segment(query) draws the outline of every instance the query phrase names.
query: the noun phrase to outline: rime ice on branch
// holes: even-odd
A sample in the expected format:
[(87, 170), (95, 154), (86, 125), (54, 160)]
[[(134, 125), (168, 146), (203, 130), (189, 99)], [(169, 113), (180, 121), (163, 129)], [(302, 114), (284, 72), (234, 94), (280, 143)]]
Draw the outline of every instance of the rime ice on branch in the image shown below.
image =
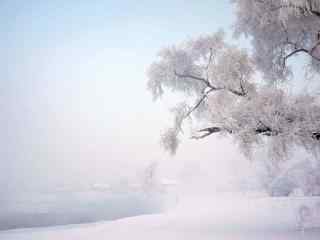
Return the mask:
[(199, 128), (191, 137), (199, 140), (214, 134), (231, 135), (248, 157), (255, 146), (265, 144), (271, 156), (279, 159), (287, 156), (291, 149), (297, 145), (302, 146), (311, 151), (319, 151), (320, 129), (320, 108), (315, 97), (307, 95), (289, 95), (275, 87), (264, 87), (255, 80), (255, 61), (251, 59), (247, 52), (225, 42), (223, 31), (211, 35), (202, 37), (174, 46), (166, 48), (160, 51), (159, 58), (149, 67), (148, 76), (148, 88), (152, 92), (154, 99), (158, 99), (167, 91), (183, 93), (184, 102), (175, 107), (172, 111), (174, 118), (172, 127), (165, 131), (162, 137), (162, 143), (165, 149), (172, 153), (176, 152), (182, 132), (183, 124), (186, 119), (191, 119), (194, 126), (198, 127), (200, 122), (203, 127)]
[(264, 76), (267, 81), (271, 81), (286, 80), (292, 73), (287, 64), (288, 60), (299, 54), (303, 54), (308, 56), (309, 62), (306, 70), (308, 74), (320, 73), (320, 0), (234, 0), (237, 13), (237, 18), (235, 28), (236, 37), (242, 34), (252, 37), (252, 41), (254, 53), (253, 57), (258, 69), (263, 72)]

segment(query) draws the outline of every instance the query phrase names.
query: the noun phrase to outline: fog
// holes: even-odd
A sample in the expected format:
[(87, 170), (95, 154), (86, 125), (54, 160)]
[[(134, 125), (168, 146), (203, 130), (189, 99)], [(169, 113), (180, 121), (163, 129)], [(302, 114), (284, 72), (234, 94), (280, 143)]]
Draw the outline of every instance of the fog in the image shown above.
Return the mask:
[[(159, 145), (159, 139), (162, 129), (167, 126), (170, 120), (168, 109), (176, 99), (172, 97), (161, 103), (154, 103), (146, 88), (146, 69), (160, 48), (194, 35), (210, 32), (231, 25), (232, 19), (228, 1), (215, 2), (205, 1), (199, 4), (194, 1), (163, 1), (156, 3), (145, 1), (48, 1), (8, 1), (0, 2), (2, 36), (0, 42), (2, 51), (0, 88), (1, 110), (0, 127), (1, 159), (0, 192), (2, 213), (22, 203), (24, 211), (34, 214), (33, 207), (42, 205), (35, 200), (47, 195), (60, 200), (59, 211), (68, 208), (70, 202), (78, 202), (78, 210), (86, 204), (84, 197), (76, 198), (71, 193), (89, 191), (96, 201), (93, 205), (101, 207), (103, 202), (113, 201), (91, 189), (94, 184), (107, 184), (114, 185), (124, 181), (134, 184), (141, 182), (141, 173), (151, 162), (157, 162), (159, 179), (170, 179), (179, 183), (175, 194), (203, 193), (239, 187), (243, 176), (250, 173), (249, 164), (238, 152), (230, 139), (221, 140), (214, 137), (200, 142), (188, 139), (187, 134), (176, 156), (172, 157), (163, 152)], [(139, 196), (128, 195), (127, 201), (118, 202), (117, 209), (126, 209), (134, 201), (139, 202), (124, 214), (114, 214), (110, 217), (159, 211), (159, 206), (149, 202), (154, 208), (145, 207), (146, 200)], [(91, 206), (91, 215), (95, 215), (95, 219), (110, 219), (107, 215), (96, 217), (97, 208)]]

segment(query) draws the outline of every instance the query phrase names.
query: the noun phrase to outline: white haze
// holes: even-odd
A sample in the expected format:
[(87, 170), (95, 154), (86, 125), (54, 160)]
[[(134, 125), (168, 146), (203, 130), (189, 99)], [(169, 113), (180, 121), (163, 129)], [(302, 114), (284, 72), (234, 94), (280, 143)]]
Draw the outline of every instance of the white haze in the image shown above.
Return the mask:
[[(158, 13), (165, 4), (159, 3), (152, 8), (143, 7), (133, 1), (120, 4), (123, 10), (110, 15), (101, 10), (115, 7), (116, 3), (105, 3), (99, 10), (96, 4), (74, 6), (74, 12), (67, 14), (63, 1), (58, 1), (52, 5), (44, 4), (34, 1), (26, 5), (4, 0), (2, 8), (7, 21), (4, 27), (9, 34), (2, 40), (6, 61), (1, 61), (3, 76), (1, 83), (1, 156), (0, 192), (3, 197), (15, 199), (16, 193), (27, 191), (48, 191), (63, 187), (76, 188), (96, 183), (105, 183), (127, 178), (136, 179), (140, 172), (153, 161), (158, 162), (162, 178), (183, 178), (189, 181), (188, 174), (195, 175), (199, 168), (199, 174), (211, 179), (205, 182), (207, 189), (214, 189), (216, 185), (229, 184), (223, 180), (234, 174), (229, 166), (241, 159), (234, 148), (230, 149), (230, 143), (212, 138), (204, 143), (192, 141), (185, 137), (187, 143), (173, 159), (163, 152), (159, 145), (160, 133), (169, 121), (168, 108), (172, 102), (153, 103), (151, 96), (146, 90), (146, 68), (155, 56), (159, 48), (167, 44), (171, 44), (188, 36), (208, 32), (223, 26), (229, 26), (232, 21), (231, 9), (226, 8), (227, 2), (215, 5), (216, 19), (224, 19), (225, 14), (230, 14), (230, 20), (213, 23), (209, 21), (212, 13), (205, 4), (197, 5), (177, 1), (174, 5), (176, 10), (167, 12), (168, 16)], [(181, 15), (181, 20), (174, 24), (166, 22), (166, 18)], [(193, 9), (194, 13), (186, 14), (182, 7)], [(123, 21), (123, 11), (132, 21)], [(82, 22), (88, 21), (84, 28), (75, 27)], [(51, 13), (56, 13), (56, 19), (52, 22)], [(130, 6), (135, 6), (136, 12), (130, 12)], [(147, 24), (144, 18), (148, 18), (151, 22)], [(208, 24), (194, 24), (202, 21)], [(39, 17), (32, 14), (39, 13)]]

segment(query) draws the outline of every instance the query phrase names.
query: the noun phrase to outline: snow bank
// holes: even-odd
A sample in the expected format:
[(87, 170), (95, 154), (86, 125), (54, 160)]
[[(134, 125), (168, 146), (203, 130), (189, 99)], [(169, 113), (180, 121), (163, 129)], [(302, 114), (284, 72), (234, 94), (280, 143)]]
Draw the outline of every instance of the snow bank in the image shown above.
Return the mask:
[[(320, 198), (256, 198), (230, 197), (220, 198), (193, 198), (186, 201), (182, 201), (176, 209), (164, 214), (150, 215), (135, 217), (109, 222), (101, 222), (93, 224), (77, 225), (51, 228), (27, 229), (0, 232), (0, 240), (52, 240), (57, 239), (61, 240), (68, 239), (86, 240), (107, 239), (115, 240), (120, 239), (154, 240), (175, 239), (191, 240), (221, 239), (225, 240), (250, 239), (261, 240), (259, 239), (286, 240), (304, 239), (313, 240), (320, 239), (320, 231), (313, 226), (307, 227), (304, 232), (300, 231), (299, 218), (299, 210), (303, 205), (314, 212), (314, 209), (320, 201)], [(317, 227), (320, 227), (319, 221)]]

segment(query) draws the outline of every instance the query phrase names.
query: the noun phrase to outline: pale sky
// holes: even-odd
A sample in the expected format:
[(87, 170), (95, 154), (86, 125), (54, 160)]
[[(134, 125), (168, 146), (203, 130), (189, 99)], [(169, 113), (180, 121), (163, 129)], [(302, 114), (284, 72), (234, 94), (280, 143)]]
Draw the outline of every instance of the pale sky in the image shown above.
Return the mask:
[(146, 69), (161, 48), (201, 34), (210, 33), (222, 28), (229, 30), (233, 22), (232, 7), (227, 0), (165, 0), (159, 1), (125, 0), (56, 0), (52, 1), (34, 0), (1, 0), (0, 5), (0, 45), (2, 54), (0, 67), (2, 75), (0, 83), (2, 113), (0, 142), (2, 146), (0, 154), (1, 162), (0, 186), (3, 191), (12, 191), (22, 186), (72, 184), (87, 182), (103, 182), (115, 177), (124, 177), (152, 161), (160, 161), (163, 169), (171, 176), (177, 169), (189, 166), (193, 169), (212, 169), (209, 174), (218, 175), (227, 170), (229, 165), (228, 159), (240, 158), (229, 142), (213, 137), (201, 143), (188, 140), (179, 150), (177, 155), (172, 158), (165, 154), (159, 145), (160, 132), (167, 126), (169, 120), (168, 109), (170, 102), (154, 103), (151, 96), (146, 89)]

